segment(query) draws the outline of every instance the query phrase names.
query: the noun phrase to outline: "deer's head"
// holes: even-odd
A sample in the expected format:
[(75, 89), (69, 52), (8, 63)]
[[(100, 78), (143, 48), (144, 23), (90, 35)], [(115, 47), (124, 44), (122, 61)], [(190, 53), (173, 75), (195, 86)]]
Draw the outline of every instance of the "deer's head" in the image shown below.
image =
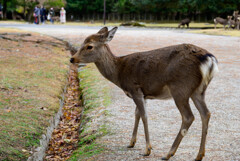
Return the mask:
[(71, 63), (86, 63), (97, 62), (101, 57), (106, 44), (111, 41), (114, 35), (117, 30), (117, 27), (115, 27), (111, 30), (109, 32), (107, 27), (104, 27), (95, 34), (88, 36), (84, 41), (81, 47), (75, 55), (74, 54), (70, 60)]
[(236, 16), (238, 16), (239, 11), (234, 11), (233, 14), (234, 18)]

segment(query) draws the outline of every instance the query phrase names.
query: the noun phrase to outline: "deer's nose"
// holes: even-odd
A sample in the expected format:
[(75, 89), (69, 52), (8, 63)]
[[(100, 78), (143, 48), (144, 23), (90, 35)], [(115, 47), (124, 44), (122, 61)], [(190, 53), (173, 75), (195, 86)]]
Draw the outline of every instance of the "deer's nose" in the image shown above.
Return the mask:
[(71, 58), (70, 61), (72, 63), (74, 63), (74, 58)]

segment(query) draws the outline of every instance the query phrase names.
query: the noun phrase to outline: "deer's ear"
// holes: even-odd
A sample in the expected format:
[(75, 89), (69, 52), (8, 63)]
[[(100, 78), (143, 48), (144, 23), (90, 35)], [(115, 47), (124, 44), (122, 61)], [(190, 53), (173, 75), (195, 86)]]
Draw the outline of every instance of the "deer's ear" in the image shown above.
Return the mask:
[(103, 42), (106, 43), (110, 42), (113, 38), (118, 28), (116, 27), (115, 27), (108, 32), (104, 34), (103, 35)]
[(98, 31), (99, 34), (103, 34), (108, 32), (108, 28), (106, 27), (104, 27)]

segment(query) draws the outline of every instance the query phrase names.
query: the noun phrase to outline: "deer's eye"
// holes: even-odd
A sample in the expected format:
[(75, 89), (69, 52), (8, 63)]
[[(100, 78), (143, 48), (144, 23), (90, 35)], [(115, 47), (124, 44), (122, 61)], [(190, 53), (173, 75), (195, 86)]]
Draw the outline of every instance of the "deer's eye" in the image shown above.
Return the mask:
[(93, 46), (89, 46), (91, 45), (87, 46), (88, 51), (89, 50), (93, 48)]

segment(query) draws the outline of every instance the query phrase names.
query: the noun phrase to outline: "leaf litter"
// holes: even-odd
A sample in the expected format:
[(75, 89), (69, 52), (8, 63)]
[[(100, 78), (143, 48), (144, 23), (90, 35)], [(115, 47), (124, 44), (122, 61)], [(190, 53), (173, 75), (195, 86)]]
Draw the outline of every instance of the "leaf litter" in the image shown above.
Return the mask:
[(76, 149), (78, 141), (79, 141), (79, 130), (81, 122), (81, 114), (83, 110), (82, 103), (80, 99), (79, 81), (78, 77), (77, 66), (75, 66), (71, 64), (70, 66), (68, 80), (68, 85), (67, 90), (65, 94), (65, 100), (64, 105), (62, 111), (63, 114), (60, 119), (60, 122), (57, 128), (53, 131), (51, 140), (50, 140), (48, 149), (46, 152), (45, 160), (49, 161), (62, 160), (66, 160), (71, 156), (72, 152)]

